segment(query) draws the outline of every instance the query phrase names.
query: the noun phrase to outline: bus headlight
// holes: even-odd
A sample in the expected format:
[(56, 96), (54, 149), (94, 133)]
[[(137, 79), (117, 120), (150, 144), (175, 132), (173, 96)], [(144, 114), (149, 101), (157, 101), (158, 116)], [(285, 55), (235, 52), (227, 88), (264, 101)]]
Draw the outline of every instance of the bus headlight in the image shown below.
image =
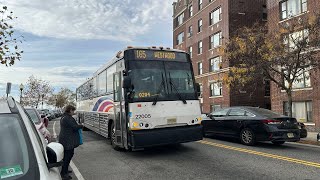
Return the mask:
[(138, 127), (139, 124), (137, 122), (133, 122), (133, 127)]

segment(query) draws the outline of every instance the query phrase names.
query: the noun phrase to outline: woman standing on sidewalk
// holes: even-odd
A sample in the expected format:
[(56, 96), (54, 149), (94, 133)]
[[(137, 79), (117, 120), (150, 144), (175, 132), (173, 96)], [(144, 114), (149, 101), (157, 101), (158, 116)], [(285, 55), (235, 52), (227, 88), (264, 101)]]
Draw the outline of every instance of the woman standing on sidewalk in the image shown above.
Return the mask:
[(63, 180), (68, 180), (73, 178), (67, 174), (71, 172), (72, 171), (67, 171), (72, 158), (74, 154), (74, 149), (80, 145), (80, 138), (78, 130), (84, 127), (82, 126), (84, 125), (78, 125), (75, 119), (71, 116), (75, 114), (75, 112), (76, 108), (74, 106), (68, 105), (65, 109), (64, 115), (62, 117), (60, 121), (61, 130), (59, 136), (59, 142), (63, 145), (64, 149), (64, 156), (61, 174)]

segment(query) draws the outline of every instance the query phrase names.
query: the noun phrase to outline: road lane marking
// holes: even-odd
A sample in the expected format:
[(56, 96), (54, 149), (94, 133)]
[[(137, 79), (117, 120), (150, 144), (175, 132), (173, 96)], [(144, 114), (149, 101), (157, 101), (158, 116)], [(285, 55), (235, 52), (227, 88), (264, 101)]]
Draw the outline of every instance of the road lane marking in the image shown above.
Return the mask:
[[(71, 159), (70, 166), (74, 174), (78, 180), (85, 180), (79, 170), (75, 165)], [(55, 127), (57, 121), (55, 121), (53, 125), (53, 133), (54, 137), (57, 137)]]
[(73, 172), (77, 178), (79, 180), (85, 180), (80, 172), (73, 162), (72, 160), (70, 163), (70, 167), (72, 168)]
[(267, 153), (257, 151), (241, 148), (239, 148), (231, 146), (215, 143), (207, 141), (202, 140), (198, 142), (200, 143), (212, 146), (223, 148), (240, 152), (256, 155), (271, 158), (281, 160), (298, 164), (320, 168), (320, 163), (313, 162), (297, 159), (283, 156)]

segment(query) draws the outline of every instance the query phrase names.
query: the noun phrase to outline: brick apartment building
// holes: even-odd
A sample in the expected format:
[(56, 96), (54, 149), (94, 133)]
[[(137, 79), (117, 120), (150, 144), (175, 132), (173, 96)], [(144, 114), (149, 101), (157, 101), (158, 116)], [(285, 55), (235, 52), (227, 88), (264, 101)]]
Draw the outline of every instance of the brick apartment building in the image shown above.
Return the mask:
[(200, 99), (203, 113), (208, 113), (219, 108), (240, 105), (247, 105), (271, 108), (270, 101), (270, 86), (266, 83), (267, 87), (262, 86), (254, 88), (249, 87), (256, 90), (250, 92), (245, 89), (230, 88), (226, 85), (222, 83), (222, 79), (229, 69), (229, 63), (221, 57), (218, 48), (240, 27), (249, 26), (256, 22), (266, 22), (267, 16), (266, 0), (179, 0), (173, 4), (173, 48), (180, 49), (189, 52), (192, 60), (196, 81), (201, 84), (202, 94)]
[[(319, 71), (312, 70), (308, 72), (305, 72), (304, 76), (303, 81), (295, 83), (293, 93), (293, 116), (297, 118), (298, 121), (303, 122), (308, 126), (309, 130), (320, 130), (320, 88), (319, 79), (320, 75)], [(290, 22), (299, 20), (303, 16), (316, 12), (320, 13), (320, 0), (281, 0), (283, 1), (275, 0), (268, 0), (267, 4), (268, 14), (268, 27), (270, 30), (279, 28), (282, 25), (290, 25)], [(287, 97), (285, 92), (284, 92), (278, 87), (275, 84), (271, 83), (271, 94), (272, 110), (282, 113), (286, 114), (288, 113), (287, 102)]]

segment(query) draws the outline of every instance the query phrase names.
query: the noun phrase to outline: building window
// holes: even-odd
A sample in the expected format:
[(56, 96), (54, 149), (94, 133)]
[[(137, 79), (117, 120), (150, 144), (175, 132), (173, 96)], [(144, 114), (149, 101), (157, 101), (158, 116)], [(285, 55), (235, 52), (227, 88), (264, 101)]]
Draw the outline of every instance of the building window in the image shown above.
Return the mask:
[(202, 19), (201, 19), (199, 20), (198, 21), (198, 32), (201, 32), (202, 30), (202, 24), (203, 26), (202, 21)]
[(268, 79), (264, 80), (265, 84), (264, 82), (265, 86), (265, 96), (269, 97), (270, 95), (270, 81), (271, 80)]
[(200, 84), (200, 97), (203, 97), (203, 86), (204, 85)]
[(214, 10), (214, 11), (210, 13), (210, 25), (216, 24), (217, 23), (222, 20), (222, 16), (221, 7), (218, 8)]
[(282, 21), (284, 19), (290, 18), (294, 16), (298, 15), (307, 11), (307, 0), (286, 0), (281, 2), (280, 3), (280, 13)]
[(263, 7), (262, 19), (263, 21), (267, 21), (268, 17), (268, 12), (267, 5), (263, 5), (262, 7)]
[(210, 96), (221, 96), (222, 94), (222, 82), (213, 82), (215, 83), (211, 83), (210, 86)]
[(221, 69), (221, 56), (216, 56), (218, 57), (211, 58), (210, 61), (210, 72), (212, 72), (217, 71)]
[[(297, 89), (310, 88), (311, 86), (310, 74), (309, 70), (304, 70), (303, 73), (302, 71), (298, 77), (297, 76), (294, 82), (293, 83), (292, 87), (293, 89)], [(286, 87), (288, 87), (288, 84), (286, 80), (285, 83)], [(284, 73), (286, 73), (285, 71)]]
[[(302, 102), (292, 102), (292, 116), (297, 119), (298, 122), (313, 122), (312, 111), (312, 102), (310, 101), (304, 101)], [(284, 114), (288, 116), (289, 114), (289, 107), (288, 102), (284, 102)]]
[(198, 44), (198, 54), (202, 54), (203, 49), (202, 46), (202, 41), (199, 41)]
[(183, 23), (184, 17), (184, 13), (180, 14), (177, 18), (177, 26), (181, 25)]
[(193, 52), (192, 47), (191, 45), (188, 50), (189, 52), (190, 57), (192, 58), (192, 50)]
[(308, 29), (304, 29), (304, 30), (299, 31), (289, 34), (285, 36), (284, 37), (284, 44), (288, 46), (289, 50), (295, 50), (301, 41), (302, 43), (307, 42), (308, 42), (309, 33)]
[(192, 17), (193, 15), (193, 8), (192, 4), (189, 8), (189, 17)]
[(210, 112), (213, 112), (218, 111), (222, 109), (222, 106), (218, 104), (211, 104), (210, 107)]
[(182, 32), (178, 34), (177, 39), (177, 43), (176, 41), (177, 45), (178, 45), (182, 43), (183, 43), (184, 39), (184, 32)]
[(189, 26), (188, 31), (188, 37), (191, 37), (193, 34), (193, 30), (192, 26)]
[(302, 3), (302, 12), (307, 12), (307, 0), (302, 0), (301, 5)]
[(202, 0), (198, 0), (198, 10), (201, 10), (202, 8)]
[(203, 72), (202, 66), (202, 62), (199, 62), (198, 65), (198, 75), (201, 75)]
[(215, 48), (221, 45), (222, 45), (222, 35), (221, 30), (220, 32), (213, 34), (215, 35), (210, 36), (210, 42), (209, 47), (210, 49)]

